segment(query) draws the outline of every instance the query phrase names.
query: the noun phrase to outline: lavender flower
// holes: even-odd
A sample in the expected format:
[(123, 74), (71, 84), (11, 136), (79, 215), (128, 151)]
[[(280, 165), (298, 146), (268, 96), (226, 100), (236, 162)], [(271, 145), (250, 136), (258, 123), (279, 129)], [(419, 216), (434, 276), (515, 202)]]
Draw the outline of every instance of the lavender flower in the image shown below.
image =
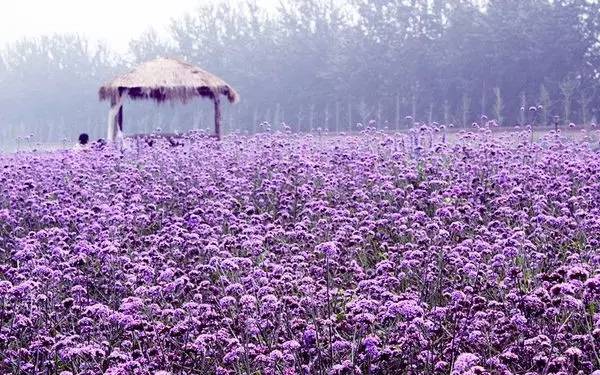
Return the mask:
[[(523, 133), (459, 132), (446, 142), (433, 134), (437, 125), (417, 123), (408, 140), (405, 134), (382, 135), (369, 129), (362, 134), (320, 138), (272, 132), (254, 137), (229, 135), (217, 147), (213, 141), (191, 134), (184, 148), (157, 144), (143, 152), (41, 153), (0, 156), (0, 209), (0, 343), (4, 343), (0, 373), (59, 373), (64, 370), (80, 374), (169, 373), (191, 368), (200, 373), (423, 373), (486, 374), (524, 370), (532, 373), (593, 373), (597, 355), (592, 344), (600, 332), (600, 223), (598, 205), (600, 159), (589, 143), (549, 133), (539, 143), (522, 142)], [(495, 126), (483, 117), (480, 124)]]
[(317, 246), (317, 251), (318, 251), (324, 254), (328, 257), (334, 257), (337, 255), (338, 251), (337, 245), (333, 242), (326, 242)]

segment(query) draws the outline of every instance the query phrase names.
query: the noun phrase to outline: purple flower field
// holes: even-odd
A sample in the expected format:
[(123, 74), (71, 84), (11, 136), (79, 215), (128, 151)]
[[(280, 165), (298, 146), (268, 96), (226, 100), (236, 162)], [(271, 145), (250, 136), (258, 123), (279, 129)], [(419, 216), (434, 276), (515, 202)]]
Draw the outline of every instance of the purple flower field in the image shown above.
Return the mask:
[(15, 374), (507, 374), (600, 374), (600, 155), (589, 143), (568, 141), (552, 134), (532, 145), (526, 133), (493, 136), (486, 132), (465, 133), (449, 144), (426, 134), (421, 140), (370, 132), (356, 136), (325, 137), (277, 134), (226, 138), (222, 143), (198, 138), (182, 147), (155, 146), (121, 153), (110, 149), (79, 152), (23, 153), (0, 156), (0, 373)]

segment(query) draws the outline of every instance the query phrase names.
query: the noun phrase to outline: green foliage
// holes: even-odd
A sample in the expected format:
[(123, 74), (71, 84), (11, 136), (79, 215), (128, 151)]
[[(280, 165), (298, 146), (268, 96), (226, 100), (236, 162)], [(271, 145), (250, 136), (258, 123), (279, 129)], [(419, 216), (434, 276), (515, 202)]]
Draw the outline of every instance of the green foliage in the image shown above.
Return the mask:
[[(425, 0), (399, 1), (357, 0), (343, 1), (325, 0), (281, 1), (275, 12), (262, 9), (255, 0), (243, 2), (203, 2), (193, 12), (172, 21), (170, 29), (163, 34), (150, 30), (130, 43), (131, 63), (114, 57), (105, 47), (91, 48), (84, 39), (74, 36), (57, 36), (26, 40), (11, 45), (0, 54), (0, 81), (5, 88), (0, 97), (0, 121), (39, 134), (40, 138), (50, 137), (48, 124), (53, 123), (66, 137), (93, 125), (88, 131), (97, 137), (103, 135), (106, 106), (96, 102), (96, 87), (117, 72), (124, 72), (129, 65), (165, 54), (188, 60), (224, 78), (240, 92), (242, 100), (238, 106), (225, 108), (225, 117), (235, 130), (255, 131), (257, 123), (286, 121), (294, 131), (323, 128), (343, 130), (375, 118), (406, 127), (405, 115), (412, 115), (412, 121), (457, 121), (467, 125), (479, 119), (479, 110), (471, 107), (481, 97), (482, 112), (506, 125), (527, 119), (520, 110), (523, 93), (531, 106), (544, 106), (541, 120), (546, 125), (553, 114), (574, 122), (587, 120), (590, 110), (600, 104), (594, 94), (600, 54), (600, 3), (583, 0), (486, 0)], [(183, 108), (161, 109), (161, 114), (152, 118), (144, 117), (157, 111), (126, 109), (126, 123), (159, 124), (164, 127), (176, 120), (184, 131), (193, 126), (208, 127), (211, 110), (203, 111), (200, 117), (197, 104)], [(551, 104), (550, 97), (561, 101), (561, 109)], [(583, 93), (579, 92), (581, 82), (590, 82)], [(135, 125), (136, 132), (152, 130)]]

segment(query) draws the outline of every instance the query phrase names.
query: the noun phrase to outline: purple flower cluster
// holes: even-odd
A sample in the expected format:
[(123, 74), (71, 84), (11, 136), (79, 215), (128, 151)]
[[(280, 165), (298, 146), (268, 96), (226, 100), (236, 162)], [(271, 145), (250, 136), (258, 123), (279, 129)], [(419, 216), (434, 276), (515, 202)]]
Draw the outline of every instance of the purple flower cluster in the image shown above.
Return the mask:
[(251, 137), (228, 137), (222, 143), (192, 138), (183, 148), (158, 145), (120, 153), (111, 149), (76, 152), (31, 153), (0, 156), (0, 373), (43, 374), (484, 374), (588, 374), (600, 371), (600, 155), (587, 144), (570, 142), (551, 135), (536, 145), (520, 134), (492, 137), (487, 133), (468, 133), (451, 143), (432, 143), (416, 152), (404, 136), (367, 132), (359, 136), (317, 137), (273, 133)]

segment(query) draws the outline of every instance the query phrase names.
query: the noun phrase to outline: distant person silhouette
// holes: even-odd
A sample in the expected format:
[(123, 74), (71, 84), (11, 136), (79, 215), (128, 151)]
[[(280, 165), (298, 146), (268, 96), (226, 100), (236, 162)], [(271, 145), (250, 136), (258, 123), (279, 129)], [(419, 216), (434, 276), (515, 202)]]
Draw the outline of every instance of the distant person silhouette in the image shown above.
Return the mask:
[(81, 133), (78, 138), (78, 143), (74, 146), (74, 150), (78, 151), (80, 150), (84, 150), (88, 148), (89, 136), (89, 135), (85, 133)]
[(85, 133), (81, 133), (83, 134), (80, 134), (78, 140), (79, 138), (79, 144), (82, 145), (87, 145), (87, 144), (89, 141), (89, 135)]

